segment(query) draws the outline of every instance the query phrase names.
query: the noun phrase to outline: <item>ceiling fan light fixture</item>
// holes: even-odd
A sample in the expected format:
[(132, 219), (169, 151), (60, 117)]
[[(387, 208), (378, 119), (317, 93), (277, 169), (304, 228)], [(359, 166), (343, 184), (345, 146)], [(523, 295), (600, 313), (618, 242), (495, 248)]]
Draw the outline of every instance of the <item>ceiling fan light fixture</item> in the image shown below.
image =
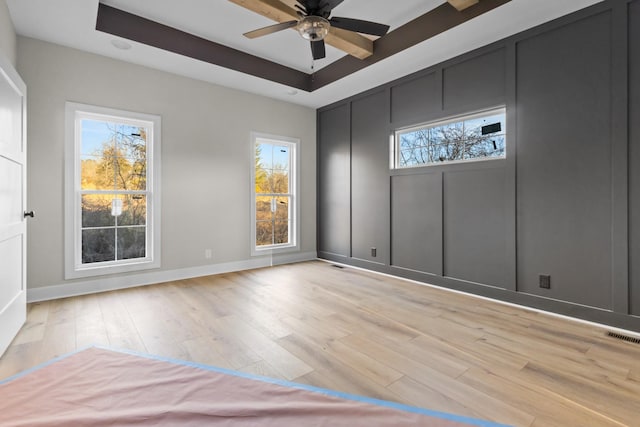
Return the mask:
[(296, 28), (303, 38), (310, 41), (319, 41), (324, 39), (327, 35), (331, 26), (328, 20), (319, 16), (306, 16), (300, 20), (296, 26)]

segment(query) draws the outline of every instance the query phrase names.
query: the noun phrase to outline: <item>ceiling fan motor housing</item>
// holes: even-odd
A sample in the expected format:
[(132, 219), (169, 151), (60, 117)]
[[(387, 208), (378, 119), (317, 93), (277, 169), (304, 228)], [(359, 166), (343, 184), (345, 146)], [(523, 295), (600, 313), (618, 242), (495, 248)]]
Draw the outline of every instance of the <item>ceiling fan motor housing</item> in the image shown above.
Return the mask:
[(296, 27), (301, 36), (305, 39), (311, 41), (316, 41), (323, 40), (327, 35), (331, 26), (328, 20), (322, 17), (310, 15), (303, 18), (299, 21)]

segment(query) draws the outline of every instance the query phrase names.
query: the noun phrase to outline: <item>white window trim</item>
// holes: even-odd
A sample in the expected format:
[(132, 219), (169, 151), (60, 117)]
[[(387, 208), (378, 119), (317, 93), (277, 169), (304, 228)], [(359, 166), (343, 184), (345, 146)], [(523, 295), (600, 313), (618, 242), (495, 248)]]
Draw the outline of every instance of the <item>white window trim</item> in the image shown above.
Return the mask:
[(499, 106), (490, 109), (472, 112), (467, 114), (458, 115), (407, 127), (397, 129), (390, 135), (390, 150), (391, 154), (390, 163), (390, 168), (400, 170), (439, 166), (452, 164), (481, 162), (490, 161), (503, 160), (507, 157), (506, 134), (506, 128), (502, 131), (505, 135), (505, 148), (504, 155), (492, 157), (485, 157), (438, 162), (419, 164), (407, 166), (400, 166), (400, 153), (399, 134), (458, 122), (463, 121), (470, 120), (488, 115), (500, 113), (507, 115), (506, 106)]
[[(161, 267), (161, 197), (160, 188), (161, 166), (161, 120), (160, 116), (77, 103), (67, 102), (65, 108), (65, 229), (65, 279), (69, 279), (129, 272), (157, 268)], [(137, 125), (144, 121), (152, 131), (151, 139), (152, 143), (147, 146), (147, 161), (150, 172), (147, 177), (147, 190), (151, 196), (147, 200), (147, 209), (150, 213), (147, 218), (147, 249), (145, 258), (81, 265), (81, 217), (80, 208), (81, 157), (79, 132), (80, 128), (77, 124), (81, 118), (94, 118), (112, 120), (125, 124)]]
[[(300, 162), (300, 139), (252, 131), (250, 134), (251, 184), (251, 198), (250, 202), (251, 222), (251, 239), (250, 244), (252, 256), (260, 256), (275, 253), (299, 251), (300, 247), (299, 239), (300, 233), (300, 227), (299, 214), (300, 210), (299, 181), (300, 179), (298, 171)], [(290, 156), (291, 160), (290, 165), (290, 193), (288, 194), (292, 199), (294, 208), (291, 214), (291, 221), (293, 225), (289, 231), (290, 243), (256, 247), (256, 206), (255, 202), (256, 198), (255, 185), (255, 147), (257, 139), (261, 139), (278, 144), (285, 143), (291, 147), (290, 152)]]

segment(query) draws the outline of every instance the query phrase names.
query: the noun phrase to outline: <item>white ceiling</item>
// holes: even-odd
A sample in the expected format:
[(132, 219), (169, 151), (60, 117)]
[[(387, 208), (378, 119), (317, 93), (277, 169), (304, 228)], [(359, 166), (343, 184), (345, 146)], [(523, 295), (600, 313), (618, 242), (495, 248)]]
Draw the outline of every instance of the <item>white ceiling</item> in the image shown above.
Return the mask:
[[(315, 108), (323, 106), (435, 64), (442, 61), (601, 1), (597, 0), (514, 0), (481, 16), (311, 93), (292, 89), (283, 85), (130, 41), (131, 50), (117, 50), (111, 43), (117, 37), (95, 30), (98, 0), (7, 0), (10, 13), (18, 34), (122, 60), (181, 75)], [(107, 4), (221, 44), (309, 73), (312, 65), (317, 70), (342, 57), (344, 53), (327, 45), (327, 57), (313, 63), (308, 43), (291, 29), (250, 41), (241, 35), (245, 32), (275, 23), (226, 0), (102, 0)], [(392, 30), (442, 4), (445, 0), (346, 0), (334, 10), (333, 15), (362, 19), (388, 24)]]

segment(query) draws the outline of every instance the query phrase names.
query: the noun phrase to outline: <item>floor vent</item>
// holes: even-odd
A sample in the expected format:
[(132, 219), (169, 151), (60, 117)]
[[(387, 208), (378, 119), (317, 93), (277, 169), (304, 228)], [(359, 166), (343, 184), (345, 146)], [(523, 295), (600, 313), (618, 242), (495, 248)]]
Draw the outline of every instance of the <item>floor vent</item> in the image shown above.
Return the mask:
[(344, 269), (344, 267), (339, 265), (332, 265), (333, 267), (341, 269)]
[(640, 338), (630, 336), (608, 331), (607, 336), (615, 338), (621, 340), (637, 344), (640, 344)]

